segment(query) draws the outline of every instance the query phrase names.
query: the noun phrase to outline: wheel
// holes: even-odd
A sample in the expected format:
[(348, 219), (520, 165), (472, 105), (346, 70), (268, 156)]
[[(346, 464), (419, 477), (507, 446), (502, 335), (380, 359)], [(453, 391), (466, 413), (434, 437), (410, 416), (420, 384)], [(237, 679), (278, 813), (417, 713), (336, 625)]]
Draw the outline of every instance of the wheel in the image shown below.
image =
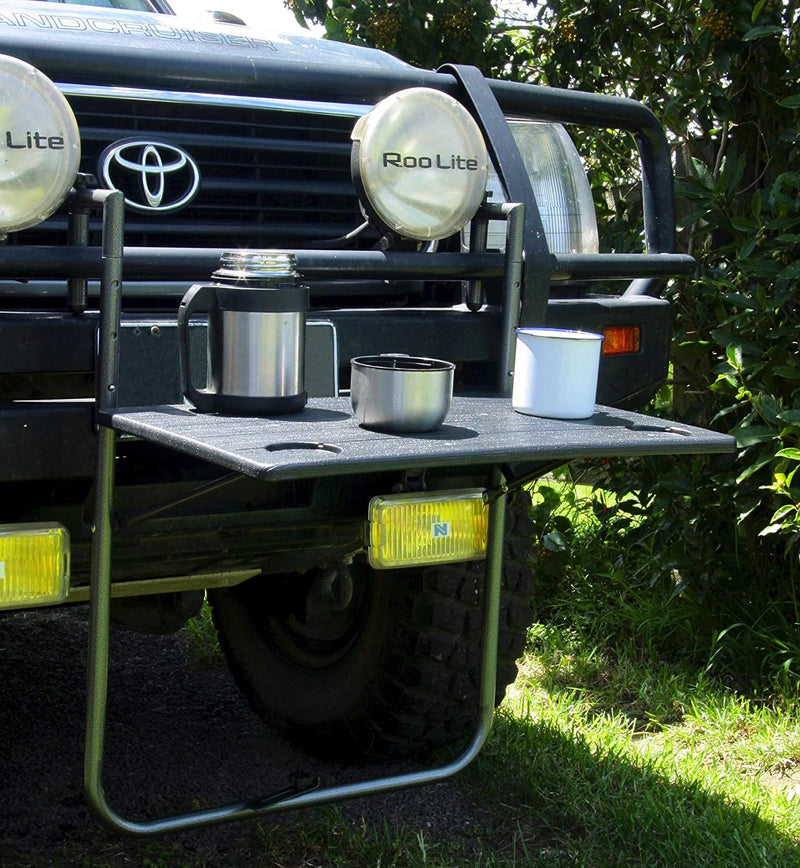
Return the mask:
[[(303, 576), (296, 574), (252, 580), (235, 587), (208, 591), (220, 642), (234, 677), (256, 710), (270, 723), (315, 752), (330, 757), (372, 759), (416, 754), (461, 741), (473, 731), (477, 703), (484, 562), (376, 572), (358, 561), (348, 568), (321, 568)], [(514, 496), (507, 510), (497, 672), (497, 703), (516, 676), (516, 661), (523, 651), (530, 621), (534, 577), (532, 535), (527, 493)]]

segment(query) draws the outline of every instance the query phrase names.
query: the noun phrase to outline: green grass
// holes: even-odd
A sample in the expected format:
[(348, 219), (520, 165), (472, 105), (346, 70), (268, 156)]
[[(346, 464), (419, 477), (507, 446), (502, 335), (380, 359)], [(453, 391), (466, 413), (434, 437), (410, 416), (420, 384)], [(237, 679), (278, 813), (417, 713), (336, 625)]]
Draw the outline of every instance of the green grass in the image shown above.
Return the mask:
[(178, 633), (178, 639), (185, 649), (190, 659), (197, 665), (210, 667), (225, 665), (224, 656), (219, 645), (218, 637), (208, 601), (204, 600), (200, 611), (197, 616), (188, 620)]
[(552, 634), (538, 637), (498, 717), (494, 735), (472, 772), (519, 816), (560, 844), (556, 852), (550, 844), (547, 865), (681, 866), (685, 865), (782, 866), (800, 865), (800, 735), (796, 710), (739, 698), (701, 672), (676, 669), (667, 663), (631, 661), (628, 657), (607, 659), (601, 650)]
[[(536, 602), (539, 620), (530, 631), (529, 649), (500, 714), (493, 739), (476, 765), (476, 774), (535, 828), (544, 828), (561, 847), (548, 850), (548, 865), (682, 865), (800, 866), (800, 731), (797, 681), (789, 674), (783, 681), (736, 678), (736, 651), (747, 652), (737, 662), (754, 671), (766, 644), (744, 626), (710, 629), (694, 601), (683, 596), (677, 575), (668, 582), (651, 580), (658, 553), (634, 500), (619, 511), (606, 495), (559, 476), (541, 482), (532, 490), (541, 583)], [(626, 545), (625, 528), (637, 527), (634, 545)], [(607, 511), (624, 521), (615, 525), (606, 518)]]
[[(682, 595), (679, 576), (654, 582), (652, 564), (659, 554), (634, 500), (620, 510), (614, 500), (557, 477), (534, 488), (535, 543), (540, 557), (537, 614), (519, 676), (499, 711), (489, 744), (457, 783), (487, 819), (484, 827), (469, 834), (433, 834), (430, 829), (404, 826), (402, 817), (387, 818), (382, 826), (360, 822), (332, 807), (259, 823), (257, 864), (319, 868), (330, 866), (432, 866), (436, 868), (519, 866), (604, 868), (608, 866), (766, 868), (800, 867), (800, 691), (790, 666), (784, 679), (737, 677), (737, 653), (743, 669), (758, 672), (757, 653), (772, 653), (751, 628), (705, 623), (696, 602)], [(203, 650), (214, 640), (202, 623), (196, 632)], [(636, 544), (625, 546), (624, 527), (637, 527)], [(608, 514), (622, 518), (622, 525), (608, 521)]]
[(372, 826), (364, 822), (348, 822), (337, 809), (332, 808), (314, 812), (290, 823), (260, 824), (259, 835), (267, 865), (297, 866), (326, 868), (358, 866), (380, 866), (384, 868), (416, 868), (423, 865), (438, 868), (465, 864), (474, 865), (488, 864), (478, 855), (469, 857), (461, 845), (446, 841), (437, 841), (424, 831), (406, 828), (401, 823), (387, 818), (382, 826)]
[[(559, 639), (555, 648), (537, 637), (538, 652), (527, 654), (519, 677), (499, 713), (488, 745), (460, 781), (489, 820), (470, 836), (437, 837), (425, 829), (405, 827), (399, 818), (387, 818), (381, 827), (347, 819), (335, 808), (305, 813), (287, 823), (276, 819), (260, 823), (259, 837), (264, 865), (299, 866), (397, 866), (445, 868), (464, 866), (544, 866), (548, 868), (624, 866), (725, 866), (729, 868), (789, 868), (800, 865), (800, 742), (796, 710), (761, 704), (736, 696), (701, 673), (674, 670), (667, 664), (629, 664), (623, 679), (598, 651), (582, 648), (579, 641)], [(669, 724), (658, 719), (672, 702)]]

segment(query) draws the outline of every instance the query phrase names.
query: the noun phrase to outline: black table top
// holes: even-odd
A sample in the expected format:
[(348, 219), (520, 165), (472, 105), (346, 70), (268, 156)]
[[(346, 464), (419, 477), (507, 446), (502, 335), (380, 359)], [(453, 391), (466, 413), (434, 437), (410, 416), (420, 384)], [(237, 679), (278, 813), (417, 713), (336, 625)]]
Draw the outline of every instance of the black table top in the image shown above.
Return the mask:
[(443, 426), (431, 432), (410, 434), (376, 432), (361, 427), (353, 416), (348, 398), (312, 398), (304, 411), (293, 415), (265, 417), (237, 417), (200, 413), (185, 404), (122, 409), (101, 415), (101, 423), (123, 432), (217, 464), (234, 471), (264, 479), (287, 479), (423, 467), (532, 462), (598, 457), (732, 452), (735, 444), (731, 436), (640, 414), (599, 406), (591, 418), (579, 420), (556, 420), (523, 415), (514, 411), (508, 398), (455, 398)]

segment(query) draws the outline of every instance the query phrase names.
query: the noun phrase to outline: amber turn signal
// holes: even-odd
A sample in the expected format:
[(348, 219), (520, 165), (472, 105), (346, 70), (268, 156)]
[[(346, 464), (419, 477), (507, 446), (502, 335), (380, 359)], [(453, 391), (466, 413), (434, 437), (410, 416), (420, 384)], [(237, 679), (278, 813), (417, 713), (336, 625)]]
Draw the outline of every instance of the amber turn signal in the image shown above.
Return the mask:
[(636, 353), (640, 350), (640, 337), (641, 331), (638, 326), (610, 326), (603, 329), (603, 337), (602, 354), (607, 356)]

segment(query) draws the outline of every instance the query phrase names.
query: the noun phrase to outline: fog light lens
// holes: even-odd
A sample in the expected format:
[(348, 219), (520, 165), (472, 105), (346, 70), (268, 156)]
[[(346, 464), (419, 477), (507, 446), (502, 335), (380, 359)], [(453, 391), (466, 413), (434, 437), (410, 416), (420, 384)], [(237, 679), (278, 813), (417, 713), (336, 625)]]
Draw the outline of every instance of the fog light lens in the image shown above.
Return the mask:
[(58, 603), (65, 599), (69, 585), (70, 547), (68, 531), (61, 525), (36, 524), (0, 525), (0, 608), (5, 609)]
[(488, 507), (484, 503), (484, 489), (466, 489), (448, 492), (392, 495), (373, 498), (369, 506), (369, 563), (374, 568), (383, 569), (481, 559), (485, 557), (488, 519)]

